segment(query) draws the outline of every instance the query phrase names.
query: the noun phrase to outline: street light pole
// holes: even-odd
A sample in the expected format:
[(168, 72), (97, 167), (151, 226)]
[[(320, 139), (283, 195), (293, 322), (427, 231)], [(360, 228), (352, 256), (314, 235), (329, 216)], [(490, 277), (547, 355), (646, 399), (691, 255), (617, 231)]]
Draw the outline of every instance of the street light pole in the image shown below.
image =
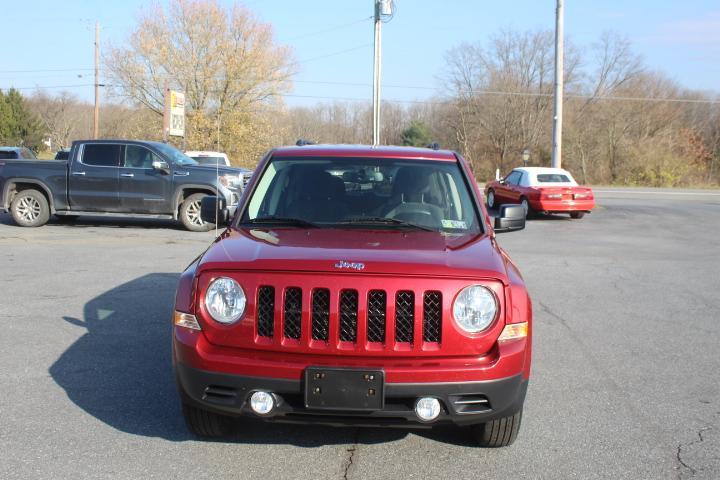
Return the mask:
[(380, 141), (380, 88), (381, 66), (381, 18), (380, 14), (381, 4), (381, 0), (374, 0), (374, 47), (373, 92), (373, 146), (379, 145)]
[(373, 146), (380, 145), (380, 90), (381, 68), (381, 45), (382, 41), (381, 32), (381, 26), (383, 20), (388, 21), (392, 19), (394, 7), (393, 0), (374, 0), (374, 67), (373, 90)]
[(100, 85), (99, 76), (99, 52), (100, 30), (99, 22), (96, 22), (95, 27), (95, 77), (95, 98), (93, 124), (93, 138), (98, 140), (99, 134), (99, 108), (100, 96), (99, 89)]
[(563, 0), (557, 0), (556, 13), (555, 52), (554, 112), (553, 121), (552, 157), (551, 164), (552, 168), (561, 168), (562, 160), (562, 127), (563, 105), (564, 59), (564, 21)]

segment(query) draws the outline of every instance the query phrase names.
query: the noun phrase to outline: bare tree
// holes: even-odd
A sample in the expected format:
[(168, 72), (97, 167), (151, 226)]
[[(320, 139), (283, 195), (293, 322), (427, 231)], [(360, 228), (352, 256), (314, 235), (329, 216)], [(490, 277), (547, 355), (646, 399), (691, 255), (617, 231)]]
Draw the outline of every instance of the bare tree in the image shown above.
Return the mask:
[(89, 136), (89, 127), (92, 113), (90, 105), (80, 102), (77, 96), (67, 91), (63, 91), (53, 97), (43, 90), (38, 90), (28, 100), (29, 107), (38, 117), (47, 131), (53, 148), (59, 149), (69, 147), (73, 139), (80, 137)]
[(179, 89), (185, 93), (188, 125), (188, 141), (191, 145), (204, 142), (211, 137), (216, 138), (215, 132), (219, 126), (227, 149), (241, 155), (243, 146), (232, 137), (232, 127), (238, 128), (237, 122), (252, 122), (258, 112), (276, 100), (276, 96), (288, 91), (294, 67), (289, 48), (275, 45), (271, 26), (256, 19), (248, 9), (238, 4), (226, 9), (215, 0), (172, 0), (166, 10), (160, 5), (142, 13), (136, 29), (130, 34), (126, 43), (111, 47), (104, 61), (116, 94), (159, 114), (163, 112), (164, 93), (167, 88)]
[[(447, 81), (452, 96), (456, 99), (462, 133), (460, 137), (465, 143), (472, 137), (479, 137), (494, 151), (494, 164), (501, 170), (508, 166), (510, 157), (529, 147), (537, 151), (541, 149), (547, 134), (546, 128), (550, 113), (553, 78), (553, 34), (549, 31), (536, 31), (527, 33), (504, 32), (492, 38), (488, 44), (464, 44), (448, 52), (446, 59)], [(572, 87), (579, 58), (574, 49), (569, 45), (566, 63), (566, 84)]]

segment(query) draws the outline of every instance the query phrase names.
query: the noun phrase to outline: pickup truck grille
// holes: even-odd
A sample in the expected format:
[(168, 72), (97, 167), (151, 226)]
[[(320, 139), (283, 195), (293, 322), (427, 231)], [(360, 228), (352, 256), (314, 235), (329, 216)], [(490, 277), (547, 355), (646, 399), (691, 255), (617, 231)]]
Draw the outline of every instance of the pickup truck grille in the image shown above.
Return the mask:
[[(439, 343), (442, 338), (442, 294), (438, 291), (421, 291), (401, 290), (394, 294), (394, 329), (390, 332), (393, 338), (387, 338), (388, 308), (388, 293), (383, 290), (369, 290), (366, 296), (359, 295), (358, 291), (353, 289), (341, 289), (335, 299), (337, 305), (332, 305), (330, 290), (325, 288), (313, 289), (309, 297), (311, 305), (303, 305), (303, 290), (297, 287), (286, 287), (280, 294), (277, 301), (283, 308), (276, 310), (276, 292), (273, 286), (260, 286), (257, 291), (256, 320), (256, 331), (258, 336), (272, 338), (280, 331), (284, 339), (302, 340), (303, 319), (307, 318), (311, 324), (308, 330), (313, 341), (330, 341), (335, 336), (341, 342), (357, 343), (359, 338), (364, 338), (368, 343), (381, 345), (393, 341), (397, 344), (413, 344), (418, 342)], [(422, 331), (416, 331), (416, 301), (422, 301)], [(336, 332), (331, 332), (331, 315), (337, 314)], [(303, 309), (309, 309), (309, 315), (303, 316)], [(279, 327), (281, 321), (282, 314), (282, 331)], [(360, 332), (361, 324), (365, 332)]]

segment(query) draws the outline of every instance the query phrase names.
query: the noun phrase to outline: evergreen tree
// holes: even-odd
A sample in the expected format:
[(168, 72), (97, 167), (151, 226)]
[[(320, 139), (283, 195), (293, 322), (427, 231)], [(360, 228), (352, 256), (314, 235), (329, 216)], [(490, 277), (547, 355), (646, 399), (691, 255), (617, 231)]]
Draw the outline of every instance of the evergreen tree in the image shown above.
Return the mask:
[(403, 145), (408, 146), (424, 147), (431, 143), (431, 135), (427, 126), (420, 120), (413, 120), (408, 128), (403, 131), (401, 136)]
[(32, 149), (36, 151), (41, 147), (44, 134), (44, 130), (40, 122), (29, 110), (22, 96), (18, 90), (10, 88), (5, 94), (0, 89), (0, 145), (11, 146), (24, 146)]

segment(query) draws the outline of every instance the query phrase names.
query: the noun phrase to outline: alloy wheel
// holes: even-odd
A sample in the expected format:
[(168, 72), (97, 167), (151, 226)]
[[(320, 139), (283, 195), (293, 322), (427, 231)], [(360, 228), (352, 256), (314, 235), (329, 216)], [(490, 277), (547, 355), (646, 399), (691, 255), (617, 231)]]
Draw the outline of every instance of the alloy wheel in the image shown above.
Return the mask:
[(204, 221), (202, 219), (200, 215), (201, 205), (199, 201), (196, 201), (189, 204), (186, 211), (187, 217), (193, 225), (201, 226), (204, 225)]
[(20, 217), (24, 220), (30, 223), (36, 220), (39, 216), (41, 212), (41, 205), (36, 199), (29, 196), (25, 196), (19, 200), (16, 210)]

